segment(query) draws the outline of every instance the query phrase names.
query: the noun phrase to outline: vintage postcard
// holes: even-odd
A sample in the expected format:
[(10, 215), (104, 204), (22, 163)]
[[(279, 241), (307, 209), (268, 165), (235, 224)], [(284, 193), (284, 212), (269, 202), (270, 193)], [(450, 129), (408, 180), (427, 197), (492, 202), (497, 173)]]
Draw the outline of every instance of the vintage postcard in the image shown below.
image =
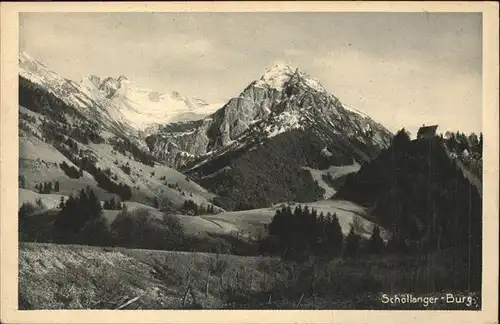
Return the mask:
[(92, 323), (259, 323), (416, 322), (493, 323), (497, 318), (498, 258), (498, 3), (489, 2), (390, 2), (286, 2), (114, 3), (9, 3), (1, 5), (1, 213), (2, 233), (1, 321), (7, 323), (85, 322)]

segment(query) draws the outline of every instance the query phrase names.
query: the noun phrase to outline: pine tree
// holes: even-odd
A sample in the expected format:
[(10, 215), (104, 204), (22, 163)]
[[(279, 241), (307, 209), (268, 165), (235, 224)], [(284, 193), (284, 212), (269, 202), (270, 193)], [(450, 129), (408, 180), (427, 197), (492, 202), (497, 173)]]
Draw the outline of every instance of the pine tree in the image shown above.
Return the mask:
[(60, 188), (60, 186), (59, 181), (56, 181), (54, 186), (54, 190), (55, 192), (59, 192)]
[(337, 215), (334, 213), (329, 224), (330, 229), (328, 230), (329, 235), (328, 239), (328, 243), (331, 247), (332, 254), (335, 256), (339, 256), (342, 250), (343, 242), (344, 237), (343, 236), (342, 229), (339, 222)]
[[(87, 188), (87, 191), (81, 190), (77, 197), (70, 196), (65, 203), (60, 202), (61, 210), (58, 214), (54, 225), (62, 235), (64, 237), (66, 233), (78, 233), (87, 222), (98, 219), (102, 214), (102, 208), (100, 202), (95, 195), (93, 191)], [(66, 238), (71, 237), (71, 235), (66, 235)]]
[(60, 201), (60, 202), (58, 206), (60, 208), (58, 209), (63, 209), (65, 205), (64, 197), (62, 195)]
[(375, 226), (373, 230), (372, 234), (368, 243), (368, 252), (370, 253), (377, 254), (381, 254), (385, 249), (385, 245), (380, 235), (380, 230), (378, 226)]
[(357, 256), (359, 251), (360, 243), (360, 237), (354, 232), (354, 228), (352, 226), (351, 229), (346, 239), (346, 244), (344, 252), (344, 256), (348, 258), (352, 258)]
[(109, 206), (111, 210), (115, 210), (116, 208), (116, 203), (114, 197), (113, 197), (110, 199)]
[(90, 208), (90, 217), (93, 218), (99, 218), (102, 214), (102, 209), (101, 204), (96, 195), (95, 195), (93, 190), (88, 190), (88, 196)]
[(405, 128), (403, 128), (397, 132), (393, 138), (392, 142), (392, 146), (395, 150), (399, 150), (402, 148), (406, 147), (410, 141), (410, 137)]

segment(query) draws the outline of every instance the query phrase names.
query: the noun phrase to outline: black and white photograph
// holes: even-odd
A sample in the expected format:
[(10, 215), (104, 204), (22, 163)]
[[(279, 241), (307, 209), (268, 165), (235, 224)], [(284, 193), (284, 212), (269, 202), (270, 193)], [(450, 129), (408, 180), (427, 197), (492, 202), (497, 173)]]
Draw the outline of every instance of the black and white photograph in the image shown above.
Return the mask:
[(17, 208), (18, 270), (17, 308), (21, 310), (441, 310), (482, 311), (484, 294), (483, 211), (484, 128), (483, 117), (483, 13), (476, 12), (275, 12), (20, 12), (18, 18), (17, 94), (18, 160)]

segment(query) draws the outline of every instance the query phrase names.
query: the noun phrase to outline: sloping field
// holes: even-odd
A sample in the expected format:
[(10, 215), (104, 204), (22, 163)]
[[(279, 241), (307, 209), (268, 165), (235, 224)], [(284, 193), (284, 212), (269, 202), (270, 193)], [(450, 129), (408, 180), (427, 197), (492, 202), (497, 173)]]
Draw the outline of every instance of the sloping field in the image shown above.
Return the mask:
[[(80, 148), (90, 151), (97, 160), (97, 166), (102, 169), (109, 169), (112, 174), (117, 177), (115, 181), (129, 185), (132, 190), (132, 201), (151, 203), (154, 196), (160, 201), (166, 199), (176, 206), (182, 206), (185, 200), (189, 199), (200, 205), (207, 206), (214, 195), (176, 170), (156, 163), (154, 167), (137, 162), (130, 156), (126, 156), (114, 150), (110, 144), (90, 144), (86, 145), (79, 143)], [(65, 162), (71, 166), (75, 166), (52, 145), (41, 140), (29, 134), (22, 134), (19, 138), (19, 162), (20, 174), (24, 175), (27, 189), (33, 190), (38, 183), (59, 181), (60, 189), (58, 193), (68, 196), (88, 187), (92, 188), (100, 200), (107, 200), (113, 197), (117, 199), (117, 195), (109, 193), (98, 186), (92, 175), (84, 171), (83, 176), (77, 179), (69, 178), (60, 167), (60, 163)], [(121, 167), (126, 165), (130, 166), (130, 174), (125, 173)], [(167, 187), (166, 183), (177, 186), (179, 189)]]
[(322, 176), (325, 175), (330, 174), (332, 177), (334, 179), (359, 170), (360, 165), (356, 162), (351, 165), (343, 166), (331, 166), (330, 168), (323, 170), (314, 169), (306, 167), (306, 170), (310, 171), (312, 178), (317, 181), (319, 186), (325, 190), (323, 197), (327, 199), (331, 197), (336, 193), (336, 189), (332, 187), (327, 183), (323, 180)]
[[(266, 225), (270, 223), (275, 214), (277, 209), (286, 204), (282, 204), (267, 208), (229, 212), (225, 212), (213, 215), (194, 216), (184, 215), (176, 215), (185, 229), (185, 233), (189, 235), (196, 235), (201, 233), (222, 234), (230, 234), (243, 239), (249, 239), (253, 240), (261, 238), (267, 235)], [(356, 221), (362, 235), (369, 237), (373, 228), (373, 223), (369, 220), (370, 218), (363, 207), (351, 202), (342, 200), (326, 200), (300, 205), (316, 209), (319, 215), (322, 211), (325, 215), (328, 213), (337, 214), (344, 235), (348, 235), (352, 223)], [(67, 200), (67, 196), (55, 194), (41, 194), (25, 189), (19, 189), (19, 207), (24, 202), (30, 202), (34, 204), (39, 197), (47, 209), (52, 209), (57, 207), (62, 196)], [(139, 209), (145, 209), (149, 211), (151, 217), (162, 219), (163, 213), (152, 207), (136, 202), (124, 202), (129, 212)], [(119, 212), (118, 210), (104, 210), (103, 215), (110, 224), (114, 221)], [(381, 235), (386, 241), (389, 237), (389, 233), (381, 228)], [(296, 203), (291, 203), (292, 207), (296, 206)]]
[[(245, 257), (204, 253), (197, 253), (123, 249), (119, 248), (103, 248), (83, 246), (28, 243), (21, 243), (19, 257), (19, 303), (21, 309), (50, 309), (115, 308), (137, 297), (137, 300), (126, 308), (147, 308), (151, 309), (174, 308), (181, 308), (184, 294), (190, 284), (196, 301), (206, 307), (223, 307), (231, 288), (237, 288), (250, 294), (266, 288), (272, 284), (274, 278), (266, 278), (264, 282), (262, 269), (266, 269), (279, 261), (275, 258), (259, 257)], [(186, 301), (186, 308), (192, 303), (192, 295)]]
[[(469, 275), (467, 271), (459, 271), (457, 279), (450, 276), (450, 263), (457, 262), (449, 251), (422, 257), (418, 260), (408, 256), (393, 255), (376, 256), (353, 260), (334, 259), (326, 263), (301, 264), (280, 262), (279, 258), (263, 257), (249, 257), (219, 254), (146, 250), (32, 243), (19, 243), (19, 309), (177, 309), (181, 308), (250, 309), (288, 308), (317, 309), (384, 309), (388, 307), (372, 296), (378, 292), (397, 293), (413, 291), (416, 284), (428, 288), (421, 292), (432, 292), (433, 283), (440, 282), (443, 288), (452, 287), (453, 283)], [(436, 304), (434, 308), (452, 309), (461, 305)], [(461, 270), (468, 268), (461, 262), (456, 269)], [(408, 308), (413, 309), (415, 305), (401, 305), (402, 309)], [(478, 309), (476, 304), (469, 309)]]
[[(353, 202), (344, 200), (325, 200), (307, 204), (310, 208), (314, 208), (319, 212), (336, 214), (339, 220), (344, 235), (348, 234), (353, 223), (356, 222), (359, 228), (360, 234), (368, 238), (371, 234), (374, 226), (374, 222), (370, 221), (371, 216), (367, 212), (365, 208)], [(389, 232), (382, 228), (381, 229), (381, 236), (386, 241), (389, 237)]]
[[(281, 206), (285, 206), (287, 204), (280, 204), (273, 207), (250, 210), (220, 213), (215, 215), (195, 216), (187, 216), (179, 215), (181, 222), (185, 227), (187, 233), (207, 232), (212, 233), (236, 234), (242, 238), (256, 239), (266, 235), (266, 231), (265, 226), (271, 222), (277, 209)], [(337, 214), (344, 235), (348, 234), (353, 223), (356, 222), (360, 231), (362, 236), (369, 237), (373, 229), (373, 222), (369, 220), (370, 216), (363, 207), (354, 203), (343, 200), (324, 200), (300, 205), (316, 209), (319, 215), (322, 211), (325, 215), (328, 213)], [(381, 236), (386, 241), (389, 237), (389, 232), (381, 228)], [(291, 203), (292, 208), (298, 204)]]
[(24, 203), (30, 202), (35, 205), (37, 199), (40, 199), (45, 206), (49, 209), (56, 208), (60, 202), (61, 197), (64, 197), (65, 200), (68, 197), (63, 195), (57, 194), (39, 194), (33, 191), (25, 189), (19, 188), (19, 196), (18, 203), (19, 207)]

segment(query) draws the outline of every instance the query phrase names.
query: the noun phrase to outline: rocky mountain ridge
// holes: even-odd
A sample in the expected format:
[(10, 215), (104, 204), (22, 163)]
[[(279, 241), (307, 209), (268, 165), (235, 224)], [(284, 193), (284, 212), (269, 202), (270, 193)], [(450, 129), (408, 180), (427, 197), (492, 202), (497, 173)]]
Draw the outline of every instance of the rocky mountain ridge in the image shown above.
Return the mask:
[(164, 124), (169, 122), (195, 120), (203, 117), (219, 108), (222, 104), (210, 104), (199, 98), (182, 96), (178, 91), (164, 93), (142, 88), (126, 77), (122, 75), (118, 77), (101, 77), (93, 75), (84, 78), (78, 83), (63, 77), (31, 57), (26, 53), (21, 53), (19, 57), (19, 75), (24, 78), (45, 88), (65, 102), (86, 114), (91, 113), (106, 126), (120, 129), (130, 135), (142, 134), (155, 131), (160, 124)]
[[(188, 165), (196, 160), (198, 166), (226, 152), (241, 148), (291, 130), (313, 128), (324, 137), (335, 137), (352, 140), (365, 145), (381, 148), (388, 146), (392, 135), (389, 131), (366, 115), (345, 107), (338, 98), (327, 92), (319, 82), (307, 74), (288, 65), (277, 65), (265, 72), (261, 78), (250, 83), (238, 97), (232, 99), (220, 109), (200, 121), (163, 125), (156, 134), (150, 135), (147, 139), (148, 146), (153, 154), (167, 160), (168, 164), (178, 167), (183, 164)], [(370, 159), (366, 154), (362, 154), (361, 160)]]

